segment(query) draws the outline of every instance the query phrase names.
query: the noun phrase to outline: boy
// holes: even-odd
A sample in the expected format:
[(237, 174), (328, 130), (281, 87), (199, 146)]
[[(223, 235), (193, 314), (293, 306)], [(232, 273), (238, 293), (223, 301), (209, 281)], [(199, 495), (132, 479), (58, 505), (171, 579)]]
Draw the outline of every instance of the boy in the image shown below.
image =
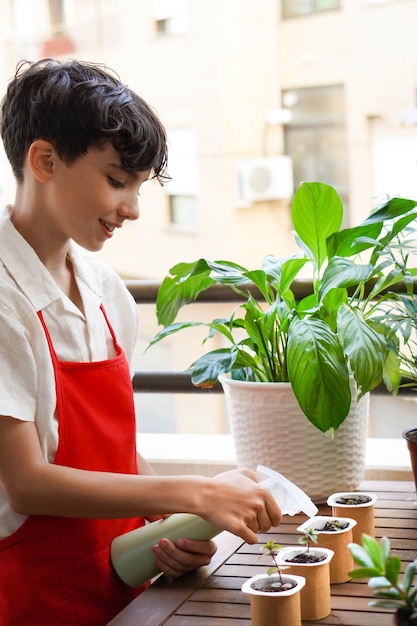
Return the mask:
[[(120, 278), (92, 257), (82, 255), (72, 241), (89, 251), (99, 250), (126, 221), (139, 218), (138, 190), (145, 181), (166, 179), (166, 138), (164, 129), (151, 107), (103, 67), (74, 61), (43, 60), (32, 64), (22, 63), (9, 85), (1, 106), (1, 132), (5, 149), (16, 179), (15, 203), (4, 210), (0, 222), (0, 624), (10, 626), (47, 626), (68, 625), (103, 626), (141, 590), (132, 590), (119, 580), (109, 562), (109, 545), (114, 537), (172, 512), (192, 512), (254, 544), (258, 532), (280, 523), (280, 510), (267, 491), (259, 485), (253, 472), (241, 469), (211, 478), (196, 476), (158, 477), (136, 450), (132, 387), (128, 365), (136, 335), (136, 307)], [(165, 539), (153, 548), (160, 570), (175, 577), (209, 562), (216, 548), (212, 542), (181, 539), (176, 545)]]

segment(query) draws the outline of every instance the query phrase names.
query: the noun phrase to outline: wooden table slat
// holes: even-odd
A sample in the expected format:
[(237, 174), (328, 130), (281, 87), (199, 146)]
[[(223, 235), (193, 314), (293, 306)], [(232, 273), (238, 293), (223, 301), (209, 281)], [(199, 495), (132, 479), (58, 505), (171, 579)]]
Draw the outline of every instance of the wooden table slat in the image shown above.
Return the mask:
[(234, 603), (224, 602), (220, 603), (216, 602), (202, 602), (188, 601), (179, 608), (177, 612), (178, 615), (192, 615), (197, 618), (202, 617), (223, 617), (237, 619), (247, 619), (249, 614), (249, 604), (243, 603)]
[[(221, 618), (217, 617), (198, 617), (198, 626), (236, 626), (236, 621), (228, 618)], [(196, 617), (194, 616), (175, 615), (170, 619), (169, 626), (197, 626)], [(249, 617), (248, 619), (240, 619), (238, 623), (241, 626), (251, 626), (251, 621)], [(140, 622), (137, 622), (137, 626), (140, 626)], [(383, 623), (377, 626), (385, 626)]]

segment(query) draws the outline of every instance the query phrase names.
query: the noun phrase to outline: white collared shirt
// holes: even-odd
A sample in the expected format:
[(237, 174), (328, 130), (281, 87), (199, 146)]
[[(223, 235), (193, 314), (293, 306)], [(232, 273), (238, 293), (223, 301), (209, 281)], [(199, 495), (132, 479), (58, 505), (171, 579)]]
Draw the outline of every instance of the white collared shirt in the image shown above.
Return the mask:
[[(137, 335), (137, 309), (134, 301), (121, 280), (112, 270), (90, 255), (79, 251), (75, 245), (71, 245), (70, 256), (85, 312), (81, 312), (59, 288), (32, 248), (13, 226), (7, 208), (0, 215), (0, 415), (35, 422), (45, 460), (53, 463), (58, 445), (58, 430), (55, 412), (56, 398), (53, 368), (45, 334), (37, 314), (41, 310), (58, 358), (64, 361), (99, 361), (114, 356), (113, 341), (100, 308), (103, 305), (117, 338), (130, 364)], [(9, 536), (26, 518), (11, 511), (4, 493), (0, 487), (0, 537)]]

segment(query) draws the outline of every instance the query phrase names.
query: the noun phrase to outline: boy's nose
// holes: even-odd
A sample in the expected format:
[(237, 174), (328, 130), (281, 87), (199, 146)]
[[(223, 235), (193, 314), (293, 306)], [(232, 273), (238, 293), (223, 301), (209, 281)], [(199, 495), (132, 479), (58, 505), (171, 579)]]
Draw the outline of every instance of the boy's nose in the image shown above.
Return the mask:
[(139, 203), (137, 193), (131, 198), (121, 203), (118, 208), (118, 212), (120, 216), (126, 219), (135, 220), (139, 218), (140, 214), (139, 207)]

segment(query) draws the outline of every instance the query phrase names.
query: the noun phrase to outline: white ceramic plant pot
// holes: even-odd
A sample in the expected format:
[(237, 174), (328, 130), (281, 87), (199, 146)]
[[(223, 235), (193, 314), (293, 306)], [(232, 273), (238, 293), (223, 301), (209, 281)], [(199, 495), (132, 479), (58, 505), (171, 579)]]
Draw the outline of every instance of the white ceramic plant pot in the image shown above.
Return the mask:
[[(357, 523), (352, 529), (353, 539), (355, 543), (361, 544), (362, 534), (367, 534), (375, 538), (374, 506), (377, 499), (376, 494), (365, 492), (337, 492), (328, 497), (327, 503), (332, 509), (332, 515), (335, 517), (344, 516), (355, 519)], [(351, 503), (345, 503), (338, 502), (338, 499), (343, 498), (353, 499), (359, 496), (363, 496), (369, 498), (369, 502), (355, 504)]]
[(280, 472), (307, 493), (315, 503), (326, 502), (328, 495), (336, 491), (356, 489), (363, 479), (364, 474), (369, 405), (369, 397), (365, 396), (358, 402), (353, 398), (350, 413), (332, 439), (316, 429), (302, 412), (296, 400), (290, 383), (256, 383), (232, 380), (223, 375), (218, 378), (223, 388), (234, 441), (238, 466), (244, 466), (254, 469), (261, 464)]
[(282, 548), (278, 553), (276, 558), (279, 565), (287, 566), (285, 573), (303, 576), (306, 581), (305, 585), (300, 594), (302, 620), (319, 620), (328, 616), (331, 611), (330, 563), (334, 554), (333, 550), (322, 548), (310, 547), (309, 552), (314, 555), (324, 555), (325, 559), (319, 562), (313, 563), (291, 563), (289, 562), (293, 557), (302, 553), (306, 552), (306, 548), (302, 548), (298, 546)]
[[(329, 564), (331, 584), (342, 583), (351, 579), (349, 572), (353, 569), (354, 565), (353, 558), (348, 548), (349, 543), (352, 543), (353, 539), (352, 529), (356, 524), (356, 520), (344, 517), (320, 516), (315, 516), (305, 522), (296, 529), (301, 533), (308, 528), (314, 529), (317, 533), (317, 546), (329, 549), (333, 551), (334, 555)], [(346, 528), (334, 531), (323, 531), (326, 522), (330, 522), (336, 519), (347, 524)]]
[(300, 593), (306, 583), (304, 577), (282, 574), (283, 581), (292, 580), (296, 585), (290, 590), (279, 592), (268, 592), (262, 590), (263, 584), (267, 585), (271, 579), (278, 580), (278, 575), (268, 576), (264, 574), (260, 574), (252, 577), (245, 582), (242, 587), (243, 592), (250, 595), (250, 602), (251, 620), (252, 626), (301, 626), (301, 612)]

